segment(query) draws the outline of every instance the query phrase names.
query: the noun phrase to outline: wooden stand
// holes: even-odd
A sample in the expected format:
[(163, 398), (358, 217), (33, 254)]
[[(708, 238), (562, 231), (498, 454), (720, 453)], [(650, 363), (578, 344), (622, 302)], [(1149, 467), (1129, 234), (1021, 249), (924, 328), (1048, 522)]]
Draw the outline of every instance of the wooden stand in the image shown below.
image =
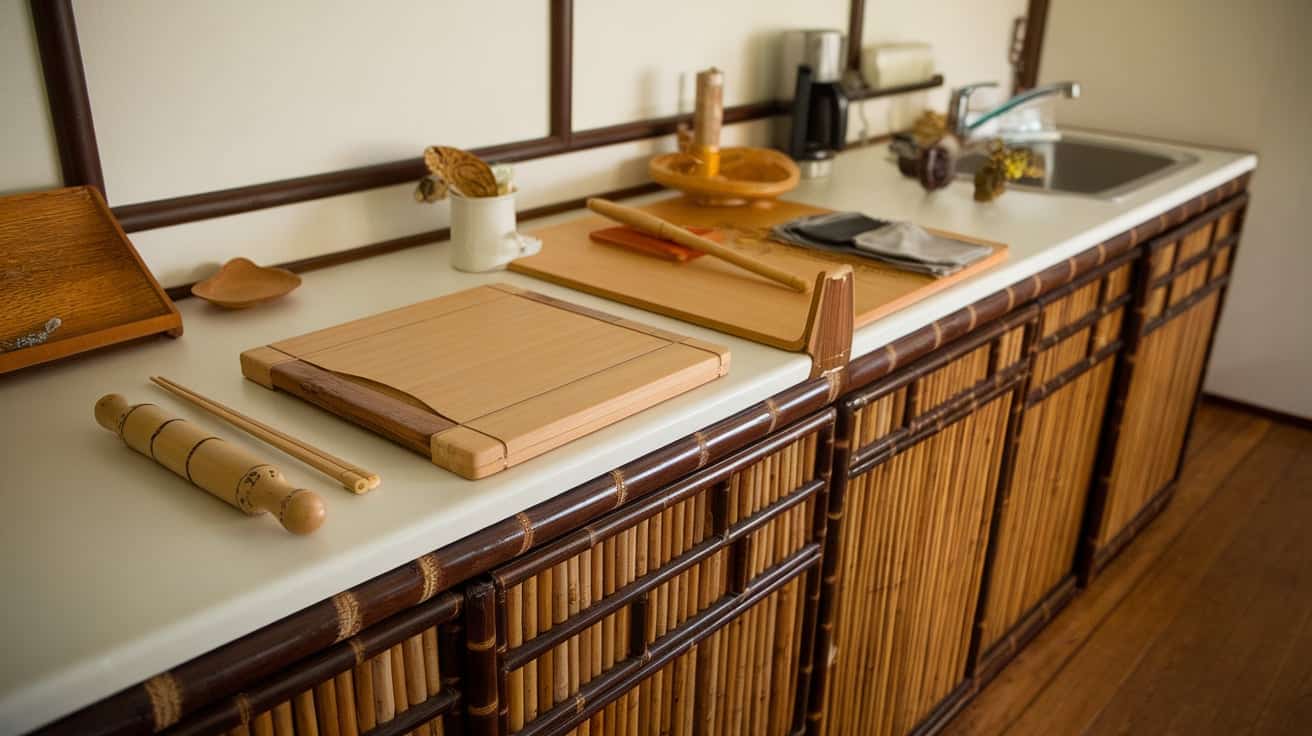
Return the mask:
[[(0, 374), (104, 346), (159, 333), (181, 336), (182, 322), (179, 313), (140, 258), (96, 188), (76, 187), (0, 198), (0, 286), (4, 293), (4, 309), (0, 311)], [(47, 335), (42, 328), (56, 319), (58, 327)]]

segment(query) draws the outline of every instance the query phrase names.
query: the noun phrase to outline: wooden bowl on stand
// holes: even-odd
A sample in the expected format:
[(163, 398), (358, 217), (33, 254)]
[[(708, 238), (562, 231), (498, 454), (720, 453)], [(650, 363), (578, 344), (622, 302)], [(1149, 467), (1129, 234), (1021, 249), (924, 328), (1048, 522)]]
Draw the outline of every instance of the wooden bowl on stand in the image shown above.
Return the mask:
[(769, 149), (746, 147), (723, 148), (719, 153), (718, 174), (710, 177), (703, 175), (701, 162), (690, 153), (678, 152), (657, 156), (649, 161), (649, 173), (654, 180), (663, 185), (682, 192), (695, 200), (699, 205), (736, 206), (750, 204), (767, 207), (771, 200), (795, 188), (800, 180), (800, 172), (796, 163), (785, 154)]

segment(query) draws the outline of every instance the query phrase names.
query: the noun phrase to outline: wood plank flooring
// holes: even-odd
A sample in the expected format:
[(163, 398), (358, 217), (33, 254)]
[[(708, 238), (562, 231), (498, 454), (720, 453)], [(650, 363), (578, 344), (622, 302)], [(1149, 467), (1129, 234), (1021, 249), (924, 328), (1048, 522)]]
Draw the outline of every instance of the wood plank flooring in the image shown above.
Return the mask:
[(1312, 734), (1312, 432), (1207, 402), (1198, 413), (1180, 483), (1168, 508), (945, 728), (947, 734)]

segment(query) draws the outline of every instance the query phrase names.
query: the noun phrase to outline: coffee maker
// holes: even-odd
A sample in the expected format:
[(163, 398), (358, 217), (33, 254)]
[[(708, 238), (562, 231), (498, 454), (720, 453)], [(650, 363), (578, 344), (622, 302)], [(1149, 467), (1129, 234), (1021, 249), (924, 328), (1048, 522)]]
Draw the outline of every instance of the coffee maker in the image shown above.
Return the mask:
[(779, 98), (791, 102), (789, 120), (781, 146), (798, 164), (804, 178), (828, 176), (834, 153), (843, 149), (846, 141), (848, 99), (842, 85), (844, 49), (844, 36), (839, 30), (816, 30), (790, 31), (784, 34), (781, 62)]

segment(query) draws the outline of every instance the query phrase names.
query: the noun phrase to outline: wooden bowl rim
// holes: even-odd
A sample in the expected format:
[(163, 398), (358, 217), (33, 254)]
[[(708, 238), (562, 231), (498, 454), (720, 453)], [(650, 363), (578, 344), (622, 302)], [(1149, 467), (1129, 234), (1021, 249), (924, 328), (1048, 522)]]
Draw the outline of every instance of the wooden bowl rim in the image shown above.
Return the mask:
[(768, 182), (734, 179), (708, 179), (694, 175), (677, 173), (668, 168), (669, 161), (687, 154), (680, 152), (665, 153), (654, 157), (649, 161), (649, 174), (660, 184), (689, 194), (725, 198), (764, 199), (776, 197), (794, 189), (800, 181), (800, 170), (792, 159), (785, 154), (772, 149), (755, 147), (732, 147), (721, 150), (721, 155), (748, 151), (779, 165), (788, 171), (788, 176), (783, 180)]

